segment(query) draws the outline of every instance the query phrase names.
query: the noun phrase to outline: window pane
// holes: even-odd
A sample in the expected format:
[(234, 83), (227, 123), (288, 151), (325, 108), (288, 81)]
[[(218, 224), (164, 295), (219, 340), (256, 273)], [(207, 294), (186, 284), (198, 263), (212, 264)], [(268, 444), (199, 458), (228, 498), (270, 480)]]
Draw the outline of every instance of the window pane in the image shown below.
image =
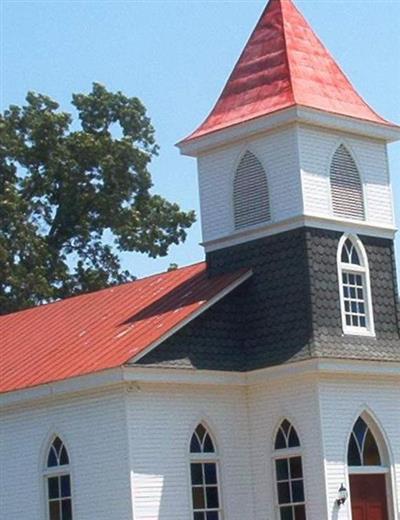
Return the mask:
[(280, 482), (282, 483), (278, 483), (278, 500), (279, 504), (283, 504), (290, 503), (290, 498), (289, 483), (287, 482)]
[(280, 516), (281, 520), (294, 520), (293, 517), (293, 510), (291, 506), (289, 507), (284, 507), (280, 509)]
[(202, 512), (195, 512), (194, 515), (194, 520), (204, 520), (205, 518), (205, 514)]
[(372, 434), (369, 429), (365, 438), (363, 458), (364, 465), (381, 465), (381, 462), (378, 448), (375, 439)]
[(298, 480), (296, 481), (292, 481), (291, 486), (292, 484), (292, 502), (303, 502), (304, 500), (304, 495), (303, 482), (302, 480)]
[(196, 435), (194, 433), (191, 440), (190, 448), (190, 452), (193, 453), (199, 453), (201, 452), (201, 448), (198, 440)]
[(72, 520), (72, 511), (71, 500), (69, 499), (67, 499), (62, 501), (62, 520)]
[(191, 473), (192, 485), (204, 484), (203, 483), (202, 464), (198, 463), (192, 463), (191, 466)]
[(219, 507), (218, 488), (213, 486), (214, 487), (208, 487), (206, 488), (207, 506), (208, 509), (215, 509)]
[(360, 417), (359, 417), (356, 422), (353, 428), (353, 431), (357, 439), (360, 446), (362, 446), (362, 445), (366, 430), (367, 430), (367, 426), (364, 420)]
[(305, 506), (304, 505), (294, 506), (295, 514), (295, 520), (306, 520)]
[(348, 465), (351, 466), (360, 466), (361, 464), (360, 452), (354, 437), (352, 433), (351, 435), (348, 448)]
[(206, 484), (217, 484), (217, 479), (216, 464), (214, 463), (207, 463), (204, 465), (205, 479)]
[(62, 476), (61, 477), (61, 496), (64, 497), (69, 497), (71, 496), (70, 481), (70, 476), (68, 475), (64, 475)]
[(47, 467), (54, 467), (58, 465), (58, 462), (56, 454), (53, 447), (51, 447), (49, 451), (47, 463)]
[(205, 508), (205, 504), (204, 489), (201, 487), (193, 487), (192, 490), (193, 501), (193, 505), (194, 509), (203, 509)]
[(53, 502), (49, 502), (49, 520), (60, 520), (60, 505), (59, 501), (55, 501)]
[(48, 495), (49, 499), (59, 498), (59, 478), (57, 477), (50, 477), (52, 478), (48, 478)]
[(207, 520), (219, 520), (219, 512), (215, 511), (213, 512), (208, 512), (206, 515)]
[(280, 459), (276, 460), (276, 476), (278, 481), (283, 480), (288, 480), (289, 476), (288, 467), (288, 460), (286, 459)]
[(53, 442), (53, 446), (58, 454), (62, 445), (62, 442), (59, 437), (56, 437)]
[(211, 438), (208, 433), (207, 433), (205, 437), (204, 444), (204, 452), (208, 453), (212, 453), (215, 451), (214, 448)]
[(300, 446), (299, 438), (298, 438), (296, 430), (292, 427), (289, 437), (289, 447), (296, 447)]
[(276, 437), (275, 444), (275, 449), (284, 449), (287, 447), (286, 444), (286, 440), (280, 428), (279, 430)]
[(289, 421), (285, 419), (282, 423), (281, 427), (285, 433), (286, 434), (287, 434), (291, 425), (290, 425)]
[(64, 445), (61, 450), (60, 459), (60, 463), (61, 465), (65, 465), (69, 464), (69, 461), (67, 451)]
[(355, 248), (353, 247), (352, 251), (352, 255), (351, 260), (352, 264), (356, 265), (360, 265), (360, 262), (358, 254)]
[(206, 431), (203, 425), (201, 424), (200, 423), (196, 429), (196, 432), (201, 442), (202, 440), (203, 442), (203, 438), (206, 432)]
[(302, 466), (301, 457), (294, 457), (290, 459), (290, 472), (291, 478), (302, 478), (303, 474), (302, 473)]

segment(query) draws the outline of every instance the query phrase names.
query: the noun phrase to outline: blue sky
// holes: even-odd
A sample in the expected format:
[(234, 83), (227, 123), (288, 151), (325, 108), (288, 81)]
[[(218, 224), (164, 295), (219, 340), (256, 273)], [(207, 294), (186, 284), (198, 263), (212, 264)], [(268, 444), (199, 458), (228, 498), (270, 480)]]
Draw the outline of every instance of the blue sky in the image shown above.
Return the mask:
[[(161, 149), (151, 168), (156, 191), (168, 198), (179, 202), (183, 208), (199, 210), (195, 159), (180, 156), (173, 144), (194, 129), (208, 113), (216, 99), (265, 5), (265, 0), (241, 1), (105, 1), (17, 1), (3, 0), (1, 7), (0, 103), (2, 110), (10, 104), (22, 104), (27, 91), (32, 90), (50, 95), (60, 103), (63, 109), (70, 110), (71, 92), (89, 92), (93, 81), (102, 82), (109, 90), (121, 90), (128, 95), (141, 97), (156, 129), (156, 136)], [(296, 0), (297, 5), (363, 96), (381, 115), (400, 124), (400, 2), (382, 0), (358, 1)], [(171, 248), (168, 258), (151, 260), (141, 255), (123, 254), (124, 266), (138, 277), (166, 269), (171, 261), (183, 265), (202, 259), (200, 227), (198, 223), (190, 229), (186, 244)], [(394, 192), (397, 204), (397, 225), (400, 221), (400, 143), (389, 146), (389, 156)], [(397, 255), (400, 259), (400, 239), (397, 239)]]

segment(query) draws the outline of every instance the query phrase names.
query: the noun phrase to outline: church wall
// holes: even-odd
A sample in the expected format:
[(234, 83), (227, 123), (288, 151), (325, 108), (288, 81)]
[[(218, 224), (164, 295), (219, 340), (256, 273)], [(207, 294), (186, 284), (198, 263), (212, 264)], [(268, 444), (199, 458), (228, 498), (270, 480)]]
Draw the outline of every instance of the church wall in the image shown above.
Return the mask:
[(243, 154), (248, 150), (255, 154), (264, 167), (267, 176), (270, 194), (272, 217), (272, 222), (276, 222), (302, 214), (301, 191), (295, 127), (291, 127), (257, 139), (253, 138), (251, 143), (241, 143), (214, 151), (198, 158), (199, 184), (203, 242), (229, 235), (234, 231), (233, 210), (233, 182), (236, 169)]
[(0, 498), (1, 507), (0, 517), (5, 520), (29, 520), (46, 519), (45, 484), (43, 475), (49, 443), (54, 434), (59, 435), (66, 445), (70, 457), (73, 501), (74, 520), (125, 520), (132, 518), (127, 449), (126, 418), (122, 391), (109, 391), (106, 393), (98, 393), (87, 397), (79, 396), (62, 399), (60, 398), (34, 405), (2, 412), (0, 420)]
[(192, 517), (191, 508), (189, 461), (189, 443), (192, 434), (199, 421), (205, 421), (215, 439), (220, 459), (220, 471), (224, 517), (228, 520), (253, 520), (250, 461), (249, 456), (248, 418), (246, 408), (246, 390), (241, 387), (194, 386), (186, 385), (160, 385), (140, 384), (128, 394), (128, 416), (131, 465), (133, 472), (132, 482), (134, 497), (134, 520), (187, 520)]
[(349, 436), (355, 421), (363, 411), (368, 411), (387, 441), (392, 467), (392, 506), (395, 502), (397, 511), (390, 519), (397, 520), (400, 516), (400, 385), (398, 380), (379, 380), (365, 377), (359, 377), (336, 379), (332, 377), (321, 380), (319, 387), (319, 393), (325, 464), (325, 470), (327, 482), (327, 503), (329, 520), (351, 520), (350, 500), (338, 511), (334, 504), (337, 497), (338, 489), (343, 482), (349, 490), (346, 465), (347, 457), (347, 447)]
[(334, 151), (342, 143), (346, 146), (352, 155), (359, 170), (363, 184), (366, 214), (366, 221), (370, 224), (394, 226), (392, 194), (389, 175), (386, 146), (383, 142), (361, 137), (357, 137), (337, 132), (318, 129), (306, 126), (299, 126), (298, 137), (301, 171), (302, 186), (304, 201), (304, 212), (308, 215), (327, 217), (333, 216), (331, 204), (329, 172), (330, 164)]
[(300, 439), (304, 478), (307, 519), (312, 520), (320, 520), (325, 518), (325, 497), (320, 420), (319, 416), (317, 384), (312, 378), (286, 379), (279, 378), (272, 381), (268, 384), (254, 386), (249, 389), (249, 415), (251, 423), (252, 459), (255, 500), (256, 520), (274, 520), (278, 517), (276, 509), (277, 499), (275, 488), (275, 481), (273, 457), (274, 451), (274, 440), (277, 429), (283, 419), (287, 418), (296, 429)]

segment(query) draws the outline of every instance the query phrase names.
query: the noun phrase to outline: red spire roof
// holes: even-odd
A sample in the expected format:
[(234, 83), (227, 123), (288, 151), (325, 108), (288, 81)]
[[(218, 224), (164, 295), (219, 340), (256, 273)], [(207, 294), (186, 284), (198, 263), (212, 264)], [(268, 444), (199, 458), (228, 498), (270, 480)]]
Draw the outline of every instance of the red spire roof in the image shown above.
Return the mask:
[(375, 113), (359, 95), (333, 58), (315, 34), (309, 24), (290, 0), (270, 0), (237, 63), (221, 95), (211, 113), (198, 129), (183, 141), (184, 142), (246, 121), (297, 105), (387, 125), (392, 125)]
[(252, 272), (243, 270), (210, 278), (205, 262), (156, 275), (129, 283), (26, 310), (6, 315), (0, 317), (0, 393), (30, 387), (118, 367), (161, 341), (243, 282)]

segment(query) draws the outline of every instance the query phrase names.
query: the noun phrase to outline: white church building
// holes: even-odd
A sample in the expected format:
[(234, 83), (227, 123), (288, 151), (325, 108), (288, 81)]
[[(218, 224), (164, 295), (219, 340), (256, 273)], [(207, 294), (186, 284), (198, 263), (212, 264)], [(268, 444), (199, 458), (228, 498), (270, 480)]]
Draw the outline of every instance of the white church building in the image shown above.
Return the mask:
[(122, 285), (0, 317), (0, 519), (5, 520), (400, 520), (400, 325), (393, 242), (395, 229), (391, 183), (388, 169), (387, 144), (400, 138), (400, 128), (379, 116), (361, 98), (291, 0), (270, 0), (212, 111), (197, 130), (178, 144), (182, 154), (197, 157), (205, 261)]

